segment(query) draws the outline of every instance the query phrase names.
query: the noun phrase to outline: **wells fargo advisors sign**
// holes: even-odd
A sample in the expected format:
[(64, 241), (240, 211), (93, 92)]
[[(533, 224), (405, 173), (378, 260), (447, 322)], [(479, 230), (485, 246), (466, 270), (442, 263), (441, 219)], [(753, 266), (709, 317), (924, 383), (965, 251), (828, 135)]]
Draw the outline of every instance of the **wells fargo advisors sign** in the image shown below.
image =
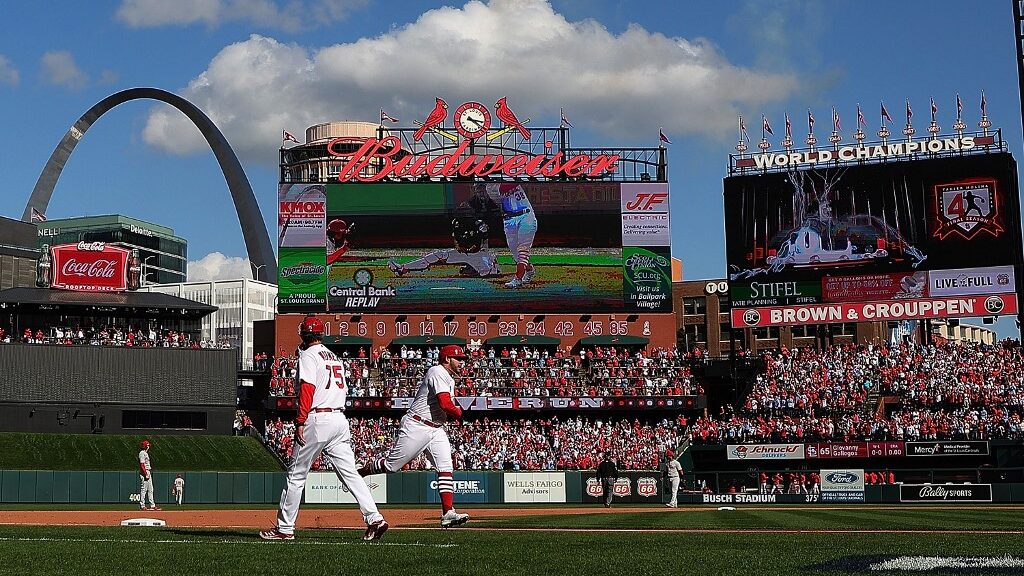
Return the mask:
[(128, 267), (131, 250), (99, 242), (80, 242), (76, 244), (57, 245), (50, 248), (53, 276), (50, 287), (67, 290), (97, 292), (115, 292), (128, 290)]

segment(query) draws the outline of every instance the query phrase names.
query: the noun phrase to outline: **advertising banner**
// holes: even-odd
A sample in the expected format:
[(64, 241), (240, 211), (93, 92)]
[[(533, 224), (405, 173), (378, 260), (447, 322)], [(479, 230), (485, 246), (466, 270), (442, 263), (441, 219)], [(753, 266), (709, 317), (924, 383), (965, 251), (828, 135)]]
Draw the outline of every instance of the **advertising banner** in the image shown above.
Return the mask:
[(992, 502), (992, 484), (901, 484), (900, 489), (900, 502)]
[[(356, 500), (348, 489), (338, 478), (334, 472), (311, 472), (306, 482), (304, 490), (305, 502), (310, 503), (353, 504)], [(387, 475), (379, 474), (363, 478), (376, 503), (382, 504), (387, 502)]]
[(727, 455), (729, 460), (753, 460), (757, 459), (764, 460), (768, 459), (775, 460), (779, 459), (794, 460), (801, 460), (805, 458), (805, 444), (751, 444), (749, 445), (731, 445), (727, 446)]
[(326, 186), (322, 184), (281, 184), (279, 188), (278, 233), (278, 247), (311, 247), (321, 248), (325, 246), (326, 232)]
[(928, 291), (927, 272), (913, 272), (911, 273), (885, 273), (850, 276), (825, 276), (822, 280), (822, 294), (825, 302), (858, 302), (892, 300), (927, 297)]
[[(784, 295), (775, 301), (740, 304), (746, 295), (736, 289), (753, 281), (763, 284), (789, 286), (796, 282), (817, 282), (822, 288), (822, 303), (885, 302), (1005, 294), (1015, 290), (1015, 279), (996, 270), (1013, 265), (1014, 255), (1021, 253), (1020, 225), (1016, 162), (1008, 153), (998, 153), (901, 160), (887, 163), (839, 166), (809, 165), (786, 171), (737, 175), (725, 179), (726, 256), (736, 318), (742, 315), (744, 307), (810, 304), (807, 300), (796, 302)], [(975, 312), (970, 314), (884, 314), (860, 320), (1008, 314), (1016, 312)], [(847, 322), (855, 319), (810, 318), (788, 315), (769, 325), (791, 325), (806, 322)], [(958, 270), (982, 270), (981, 274), (967, 273), (962, 282)]]
[(627, 307), (632, 310), (642, 310), (648, 312), (672, 312), (672, 282), (670, 248), (654, 248), (622, 247), (623, 257), (624, 296)]
[(50, 248), (51, 267), (53, 276), (51, 287), (59, 289), (88, 292), (118, 292), (127, 290), (128, 261), (132, 252), (128, 249), (99, 242), (80, 242), (76, 244), (67, 244), (57, 245)]
[(622, 246), (670, 247), (671, 237), (669, 223), (669, 197), (667, 185), (662, 183), (646, 183), (644, 184), (622, 184), (621, 188)]
[(822, 288), (821, 283), (814, 281), (768, 282), (756, 280), (748, 280), (740, 282), (732, 282), (728, 289), (733, 306), (742, 307), (767, 306), (779, 306), (799, 304), (810, 304), (822, 302)]
[(692, 494), (680, 495), (680, 500), (689, 503), (720, 504), (789, 504), (812, 503), (820, 501), (818, 494), (772, 494), (738, 493), (736, 494)]
[(865, 485), (863, 469), (824, 469), (820, 471), (821, 481), (821, 502), (864, 502), (864, 495)]
[(514, 473), (503, 474), (504, 490), (504, 502), (527, 503), (541, 502), (546, 503), (566, 503), (566, 478), (564, 472)]
[[(663, 491), (661, 473), (656, 471), (621, 471), (614, 487), (614, 501), (619, 501), (631, 503), (660, 503)], [(584, 503), (595, 503), (603, 501), (603, 487), (594, 472), (584, 472), (581, 476), (584, 485), (582, 491)]]
[(989, 443), (986, 441), (934, 441), (930, 442), (906, 442), (907, 456), (977, 456), (989, 454)]
[(733, 326), (745, 327), (776, 326), (811, 323), (829, 323), (883, 321), (956, 317), (977, 317), (999, 315), (1016, 315), (1018, 307), (1016, 294), (958, 297), (908, 300), (900, 301), (811, 305), (802, 306), (733, 309), (731, 315)]
[[(459, 502), (470, 502), (481, 503), (490, 501), (489, 493), (497, 489), (497, 486), (490, 486), (490, 479), (499, 475), (482, 472), (469, 472), (455, 471), (453, 478), (454, 492), (454, 501)], [(421, 474), (422, 481), (427, 483), (426, 492), (427, 496), (426, 501), (430, 503), (440, 503), (439, 494), (437, 490), (437, 480), (435, 475)]]
[(974, 294), (1006, 294), (1015, 292), (1015, 278), (1013, 266), (998, 266), (983, 268), (968, 268), (956, 270), (933, 270), (928, 273), (929, 283), (929, 291), (932, 296), (958, 296)]
[(326, 255), (322, 248), (283, 248), (279, 249), (278, 285), (279, 299), (278, 306), (280, 311), (323, 311), (326, 305), (325, 293), (326, 277)]

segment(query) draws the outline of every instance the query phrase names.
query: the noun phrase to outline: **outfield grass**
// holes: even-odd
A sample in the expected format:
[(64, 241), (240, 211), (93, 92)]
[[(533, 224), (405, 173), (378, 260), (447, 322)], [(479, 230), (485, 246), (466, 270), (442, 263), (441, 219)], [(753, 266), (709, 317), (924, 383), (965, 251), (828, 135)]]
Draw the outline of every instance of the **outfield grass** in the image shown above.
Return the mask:
[[(809, 574), (832, 575), (877, 573), (852, 568), (859, 559), (901, 555), (940, 556), (1024, 556), (1024, 539), (1020, 534), (866, 533), (781, 533), (777, 532), (687, 533), (663, 531), (601, 532), (584, 528), (562, 531), (438, 530), (392, 529), (380, 543), (362, 543), (356, 530), (302, 530), (292, 542), (262, 542), (253, 530), (230, 530), (0, 526), (0, 574), (62, 574), (81, 576), (121, 573), (183, 575), (190, 574), (245, 575), (270, 574), (389, 575), (393, 574), (442, 575), (532, 575), (577, 574), (590, 576), (648, 574), (696, 575), (734, 574), (747, 576)], [(491, 522), (496, 526), (574, 526), (577, 520), (594, 528), (687, 527), (697, 521), (710, 527), (730, 522), (742, 527), (799, 529), (812, 527), (869, 526), (873, 517), (879, 529), (892, 524), (904, 511), (833, 515), (833, 511), (811, 509), (800, 511), (749, 511), (730, 513), (685, 512), (549, 517), (538, 523), (535, 519), (514, 519)], [(987, 510), (975, 519), (976, 511), (930, 511), (927, 517), (916, 516), (924, 510), (915, 510), (902, 519), (919, 530), (941, 526), (1011, 525), (1020, 520), (1020, 512)], [(962, 570), (946, 570), (927, 574), (964, 574)], [(984, 574), (1012, 573), (990, 570)]]
[(140, 441), (148, 438), (152, 443), (150, 453), (155, 470), (173, 470), (182, 472), (205, 471), (276, 471), (281, 469), (277, 461), (256, 439), (246, 437), (207, 436), (101, 435), (0, 433), (0, 470), (65, 470), (120, 471), (137, 469)]

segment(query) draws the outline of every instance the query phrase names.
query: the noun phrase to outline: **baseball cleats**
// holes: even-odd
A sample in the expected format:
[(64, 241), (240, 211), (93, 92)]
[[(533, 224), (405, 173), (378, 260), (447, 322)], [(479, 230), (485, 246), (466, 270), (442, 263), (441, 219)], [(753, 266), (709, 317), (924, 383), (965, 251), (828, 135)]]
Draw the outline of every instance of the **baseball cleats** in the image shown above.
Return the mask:
[(454, 508), (451, 509), (443, 515), (440, 524), (442, 528), (447, 528), (460, 526), (464, 524), (469, 520), (469, 514), (457, 513)]
[(507, 288), (516, 289), (522, 287), (524, 283), (519, 277), (514, 277), (503, 285)]
[(404, 266), (399, 265), (394, 258), (388, 260), (388, 268), (397, 276), (402, 277), (406, 272)]
[(364, 534), (363, 539), (365, 541), (370, 541), (380, 539), (388, 529), (389, 527), (388, 523), (383, 519), (368, 525)]
[(163, 509), (157, 506), (153, 506), (146, 509), (149, 511), (159, 511)]
[(295, 538), (294, 534), (280, 532), (276, 527), (259, 533), (260, 538), (267, 540), (294, 540)]
[(522, 284), (528, 283), (532, 280), (536, 273), (536, 268), (532, 266), (527, 269), (524, 273), (522, 280)]

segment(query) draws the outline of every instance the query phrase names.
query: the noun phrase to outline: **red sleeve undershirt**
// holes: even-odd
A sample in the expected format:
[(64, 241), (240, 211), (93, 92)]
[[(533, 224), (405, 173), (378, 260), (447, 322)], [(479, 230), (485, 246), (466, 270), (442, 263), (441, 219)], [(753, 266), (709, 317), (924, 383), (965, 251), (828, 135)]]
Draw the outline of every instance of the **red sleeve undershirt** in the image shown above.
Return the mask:
[(311, 408), (312, 401), (315, 390), (315, 386), (308, 382), (302, 380), (300, 388), (298, 412), (296, 422), (299, 426), (305, 423)]
[(457, 420), (462, 418), (462, 409), (454, 403), (450, 394), (446, 392), (436, 394), (440, 406), (448, 415)]

